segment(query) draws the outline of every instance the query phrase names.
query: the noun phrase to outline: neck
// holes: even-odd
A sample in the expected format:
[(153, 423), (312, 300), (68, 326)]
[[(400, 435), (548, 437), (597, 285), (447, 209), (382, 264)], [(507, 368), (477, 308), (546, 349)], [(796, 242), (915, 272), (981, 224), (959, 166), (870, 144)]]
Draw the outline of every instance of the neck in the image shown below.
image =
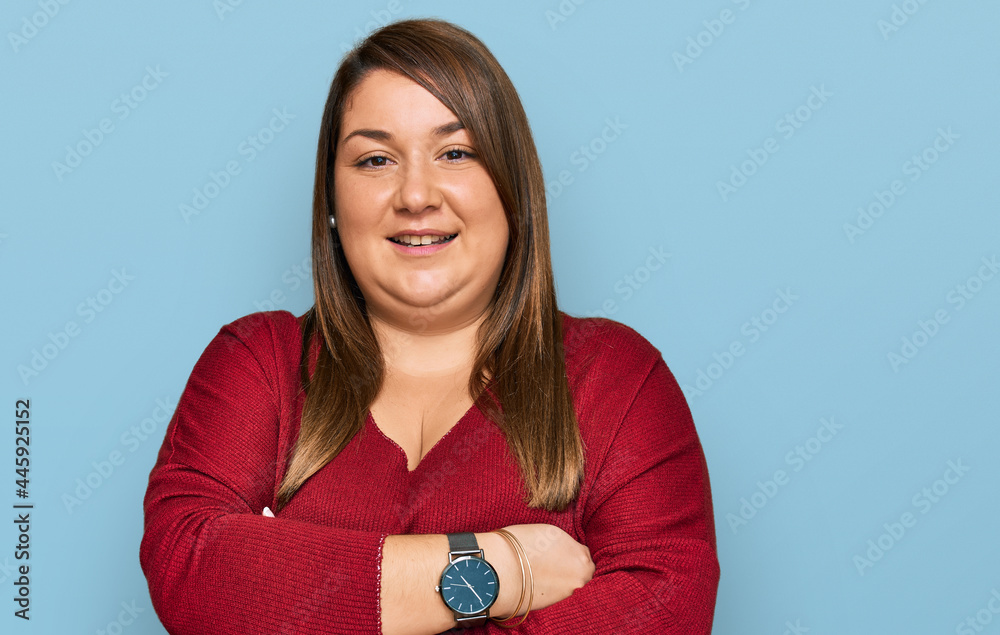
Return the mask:
[(478, 344), (477, 330), (486, 317), (485, 311), (477, 316), (462, 323), (445, 326), (430, 322), (416, 321), (417, 327), (383, 319), (373, 314), (369, 318), (382, 351), (389, 374), (426, 378), (461, 375), (467, 378), (471, 371)]

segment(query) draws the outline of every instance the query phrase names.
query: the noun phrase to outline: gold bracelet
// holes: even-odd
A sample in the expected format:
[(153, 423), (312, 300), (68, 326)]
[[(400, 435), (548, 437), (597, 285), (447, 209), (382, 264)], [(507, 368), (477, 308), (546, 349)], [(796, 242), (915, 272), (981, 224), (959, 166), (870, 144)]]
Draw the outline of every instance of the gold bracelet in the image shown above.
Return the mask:
[[(496, 620), (499, 626), (506, 628), (513, 628), (523, 623), (530, 612), (533, 602), (533, 573), (531, 569), (530, 562), (519, 540), (510, 532), (502, 528), (495, 531), (505, 537), (514, 546), (519, 558), (522, 563), (527, 565), (528, 579), (528, 605), (526, 611), (521, 620), (514, 624), (503, 624), (499, 622), (502, 620)], [(517, 609), (513, 615), (506, 620), (512, 619), (517, 613), (523, 601), (525, 589), (522, 583), (522, 597)]]
[(512, 537), (510, 533), (504, 530), (498, 530), (493, 532), (502, 536), (510, 545), (515, 554), (518, 558), (522, 579), (522, 587), (518, 604), (510, 616), (503, 618), (490, 617), (490, 619), (498, 623), (512, 619), (517, 615), (524, 601), (524, 593), (526, 586), (526, 581), (524, 563)]
[[(518, 553), (519, 559), (523, 558), (523, 562), (527, 564), (529, 584), (528, 589), (529, 599), (528, 606), (524, 615), (521, 620), (514, 624), (497, 624), (505, 628), (513, 628), (523, 623), (530, 612), (533, 601), (533, 573), (525, 551), (519, 540), (510, 532), (504, 529), (501, 529), (496, 531), (509, 538)], [(525, 590), (522, 586), (522, 602)]]

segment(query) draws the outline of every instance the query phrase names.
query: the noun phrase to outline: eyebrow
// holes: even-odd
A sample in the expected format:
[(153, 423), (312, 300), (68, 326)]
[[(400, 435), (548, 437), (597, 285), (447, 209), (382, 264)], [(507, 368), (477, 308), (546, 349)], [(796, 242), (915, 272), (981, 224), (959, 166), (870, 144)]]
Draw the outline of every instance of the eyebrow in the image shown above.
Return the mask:
[[(386, 142), (392, 140), (393, 136), (390, 132), (382, 130), (362, 128), (353, 131), (343, 138), (342, 143), (345, 143), (354, 136), (360, 136), (374, 140)], [(432, 131), (432, 134), (439, 137), (446, 136), (465, 128), (464, 124), (459, 121), (453, 121), (437, 127)]]

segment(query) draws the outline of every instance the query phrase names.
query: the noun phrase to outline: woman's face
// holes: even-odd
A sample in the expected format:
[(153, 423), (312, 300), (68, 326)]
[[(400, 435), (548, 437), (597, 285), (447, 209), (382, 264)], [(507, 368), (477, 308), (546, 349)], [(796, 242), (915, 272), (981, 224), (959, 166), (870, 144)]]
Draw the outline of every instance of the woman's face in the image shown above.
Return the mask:
[(371, 72), (349, 96), (341, 122), (334, 169), (336, 223), (346, 259), (373, 316), (409, 330), (432, 330), (471, 323), (485, 311), (497, 286), (508, 242), (508, 228), (500, 197), (469, 136), (454, 114), (422, 86), (399, 74), (380, 70)]

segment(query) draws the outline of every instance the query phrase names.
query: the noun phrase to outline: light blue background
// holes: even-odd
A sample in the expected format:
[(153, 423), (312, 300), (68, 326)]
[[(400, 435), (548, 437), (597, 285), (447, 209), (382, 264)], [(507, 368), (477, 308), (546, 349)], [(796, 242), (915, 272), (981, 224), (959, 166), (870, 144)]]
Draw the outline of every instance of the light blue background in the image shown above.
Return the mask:
[[(796, 625), (812, 633), (950, 633), (978, 612), (982, 631), (1000, 633), (1000, 617), (987, 609), (992, 590), (1000, 589), (998, 423), (1000, 276), (971, 285), (979, 291), (959, 308), (956, 287), (983, 273), (982, 260), (1000, 255), (997, 184), (1000, 99), (1000, 7), (994, 2), (896, 2), (898, 29), (886, 30), (895, 8), (890, 0), (813, 3), (778, 1), (662, 2), (575, 0), (532, 2), (245, 2), (220, 17), (212, 2), (69, 2), (23, 43), (11, 41), (40, 10), (37, 0), (4, 2), (0, 59), (2, 218), (0, 222), (3, 352), (0, 504), (14, 501), (12, 406), (19, 397), (32, 402), (32, 621), (23, 624), (5, 599), (0, 631), (42, 633), (97, 632), (118, 619), (123, 602), (144, 610), (124, 633), (161, 633), (138, 563), (143, 491), (166, 425), (161, 421), (143, 442), (122, 435), (156, 413), (156, 399), (175, 403), (198, 356), (221, 325), (260, 308), (277, 291), (277, 307), (299, 314), (311, 304), (311, 279), (296, 287), (293, 267), (308, 259), (313, 163), (321, 110), (343, 47), (387, 17), (439, 16), (465, 26), (488, 43), (517, 86), (531, 120), (548, 182), (568, 170), (573, 183), (550, 190), (549, 215), (560, 306), (573, 315), (605, 314), (635, 328), (657, 346), (687, 393), (710, 467), (722, 574), (715, 622), (717, 634), (779, 635)], [(185, 221), (178, 209), (232, 160), (241, 170), (202, 213)], [(76, 169), (58, 178), (52, 166), (107, 116), (115, 127)], [(844, 227), (898, 178), (906, 190), (864, 233), (849, 240)], [(81, 330), (38, 375), (23, 380), (18, 370), (72, 319)], [(114, 450), (125, 460), (79, 505), (67, 510), (65, 498)], [(268, 124), (275, 107), (295, 117), (252, 162), (239, 144)], [(77, 308), (123, 269), (134, 280), (88, 323)], [(726, 198), (717, 187), (771, 137), (777, 151)], [(8, 521), (0, 533), (0, 597), (12, 598), (15, 530)], [(908, 511), (916, 521), (868, 568), (855, 561)], [(907, 362), (894, 368), (889, 359), (940, 309), (946, 319)], [(143, 82), (148, 67), (166, 74), (124, 120), (113, 101)], [(823, 417), (843, 427), (805, 464), (786, 456), (815, 435)], [(958, 135), (915, 182), (906, 164), (934, 143), (942, 129)], [(788, 479), (745, 524), (731, 523), (777, 469)], [(921, 491), (943, 477), (950, 460), (970, 469), (928, 508)], [(776, 122), (801, 107), (802, 126), (788, 139)], [(769, 313), (780, 290), (798, 296), (784, 313)], [(625, 126), (609, 144), (599, 140), (609, 119)], [(652, 248), (669, 254), (664, 265), (644, 270)], [(686, 64), (688, 37), (708, 44)], [(814, 87), (827, 95), (814, 111), (806, 101)], [(772, 322), (753, 342), (753, 318)], [(733, 341), (743, 345), (743, 356), (725, 359)], [(603, 151), (584, 163), (580, 145)]]

